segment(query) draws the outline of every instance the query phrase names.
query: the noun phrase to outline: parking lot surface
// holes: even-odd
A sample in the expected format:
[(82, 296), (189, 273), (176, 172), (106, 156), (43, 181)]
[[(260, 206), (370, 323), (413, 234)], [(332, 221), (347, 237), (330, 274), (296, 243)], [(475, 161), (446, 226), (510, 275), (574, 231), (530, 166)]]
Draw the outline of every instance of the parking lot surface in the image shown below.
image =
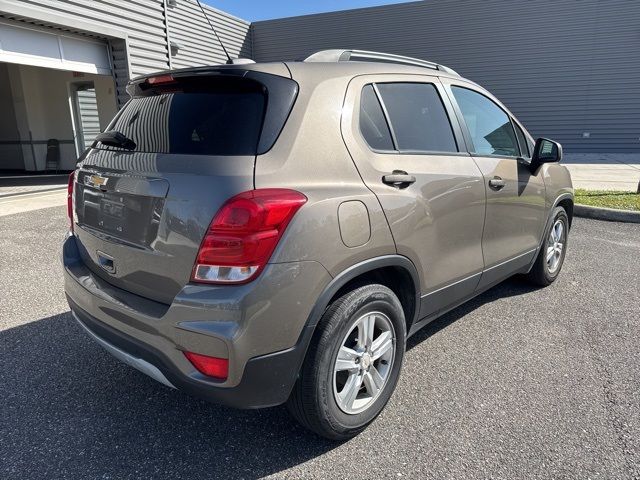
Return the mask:
[(0, 478), (324, 478), (507, 478), (640, 478), (640, 226), (575, 219), (564, 270), (554, 286), (537, 290), (517, 280), (508, 281), (441, 318), (410, 340), (399, 386), (383, 414), (361, 436), (341, 445), (317, 438), (292, 422), (283, 407), (257, 411), (239, 411), (212, 405), (167, 388), (115, 360), (88, 338), (70, 317), (63, 293), (59, 249), (67, 224), (64, 206), (0, 217)]

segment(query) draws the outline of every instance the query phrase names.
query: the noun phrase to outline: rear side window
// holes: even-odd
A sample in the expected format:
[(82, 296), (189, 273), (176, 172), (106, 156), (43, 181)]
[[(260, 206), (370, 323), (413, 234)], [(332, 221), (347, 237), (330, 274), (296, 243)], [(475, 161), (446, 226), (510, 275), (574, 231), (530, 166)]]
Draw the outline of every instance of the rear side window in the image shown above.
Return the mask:
[(359, 121), (361, 133), (370, 147), (375, 150), (394, 150), (391, 134), (382, 109), (372, 85), (366, 85), (363, 89), (361, 94), (360, 117)]
[(457, 152), (458, 150), (452, 128), (443, 103), (435, 86), (427, 83), (382, 83), (377, 85), (383, 102), (388, 114), (397, 143), (397, 149), (401, 151), (432, 152)]
[(136, 144), (134, 151), (160, 153), (210, 155), (255, 155), (257, 148), (266, 106), (266, 97), (260, 84), (256, 82), (209, 82), (208, 86), (202, 82), (171, 84), (131, 99), (109, 129), (122, 133)]
[(513, 127), (509, 117), (498, 105), (488, 98), (481, 94), (466, 88), (453, 86), (452, 91), (459, 106), (472, 139), (475, 154), (488, 155), (519, 156), (518, 145)]

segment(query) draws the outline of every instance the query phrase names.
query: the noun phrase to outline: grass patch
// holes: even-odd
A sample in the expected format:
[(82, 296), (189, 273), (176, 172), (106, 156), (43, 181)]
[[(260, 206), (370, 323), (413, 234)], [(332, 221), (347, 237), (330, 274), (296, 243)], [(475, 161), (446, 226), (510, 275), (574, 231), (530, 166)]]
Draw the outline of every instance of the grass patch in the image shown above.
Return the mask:
[(640, 211), (640, 194), (631, 192), (611, 191), (588, 190), (582, 189), (575, 189), (575, 203), (585, 205), (625, 210)]

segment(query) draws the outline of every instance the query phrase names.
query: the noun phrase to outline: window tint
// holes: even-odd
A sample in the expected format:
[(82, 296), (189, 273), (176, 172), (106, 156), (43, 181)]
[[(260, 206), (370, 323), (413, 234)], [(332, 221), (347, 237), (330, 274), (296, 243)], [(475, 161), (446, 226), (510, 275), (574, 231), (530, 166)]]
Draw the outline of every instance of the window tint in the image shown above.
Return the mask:
[(423, 83), (384, 83), (377, 85), (388, 114), (398, 145), (398, 150), (411, 151), (458, 152), (451, 125), (441, 99), (434, 85)]
[(265, 95), (259, 86), (221, 85), (214, 87), (191, 89), (186, 86), (178, 91), (133, 97), (109, 128), (119, 131), (136, 143), (135, 151), (161, 153), (214, 155), (255, 155), (260, 134), (266, 103)]
[(519, 125), (514, 122), (513, 125), (515, 129), (519, 145), (520, 145), (521, 155), (528, 158), (530, 157), (530, 153), (526, 137), (523, 131), (519, 126)]
[(364, 138), (371, 148), (377, 150), (394, 150), (392, 138), (380, 104), (374, 90), (373, 85), (367, 85), (362, 89), (360, 112), (360, 129)]
[(478, 93), (468, 89), (454, 86), (452, 90), (456, 100), (459, 105), (474, 145), (474, 152), (479, 154), (490, 155), (519, 156), (519, 151), (514, 131), (508, 115), (490, 99)]
[(529, 153), (530, 158), (533, 152), (535, 147), (535, 143), (527, 137), (527, 145)]

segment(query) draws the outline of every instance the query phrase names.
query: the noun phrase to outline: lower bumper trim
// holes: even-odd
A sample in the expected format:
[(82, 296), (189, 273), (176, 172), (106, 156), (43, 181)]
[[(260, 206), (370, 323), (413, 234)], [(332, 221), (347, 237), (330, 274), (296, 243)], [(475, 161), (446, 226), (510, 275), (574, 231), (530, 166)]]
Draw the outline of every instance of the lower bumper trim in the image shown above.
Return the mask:
[(76, 320), (90, 336), (110, 354), (122, 362), (130, 366), (147, 375), (157, 381), (171, 388), (176, 389), (176, 388), (164, 375), (159, 369), (150, 363), (143, 359), (135, 357), (109, 343), (98, 336), (83, 323), (73, 311), (72, 314)]

